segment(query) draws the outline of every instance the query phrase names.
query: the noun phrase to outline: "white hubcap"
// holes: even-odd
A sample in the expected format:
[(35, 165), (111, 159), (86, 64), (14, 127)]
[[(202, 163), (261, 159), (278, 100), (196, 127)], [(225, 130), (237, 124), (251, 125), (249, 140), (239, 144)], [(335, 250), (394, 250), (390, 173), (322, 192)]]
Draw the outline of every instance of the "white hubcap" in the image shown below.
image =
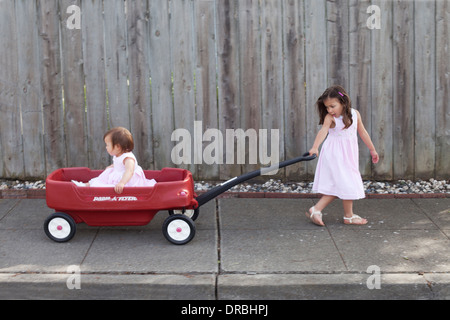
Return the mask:
[(58, 217), (51, 220), (48, 225), (48, 229), (51, 235), (56, 238), (61, 239), (65, 238), (70, 234), (71, 230), (71, 228), (69, 224), (65, 219), (61, 218)]
[(188, 223), (180, 219), (175, 219), (168, 224), (167, 229), (168, 235), (173, 239), (177, 241), (181, 241), (187, 239), (191, 233), (191, 229)]

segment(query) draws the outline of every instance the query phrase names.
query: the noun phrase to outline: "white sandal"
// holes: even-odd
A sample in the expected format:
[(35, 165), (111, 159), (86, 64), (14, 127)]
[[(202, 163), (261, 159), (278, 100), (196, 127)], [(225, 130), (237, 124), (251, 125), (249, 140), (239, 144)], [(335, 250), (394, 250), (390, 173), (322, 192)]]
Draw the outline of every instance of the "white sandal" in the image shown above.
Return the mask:
[(319, 216), (322, 221), (322, 216), (323, 216), (321, 211), (316, 211), (314, 206), (310, 208), (312, 212), (311, 212), (309, 217), (312, 222), (317, 225), (322, 226), (324, 225), (317, 224), (314, 220), (313, 217), (314, 214), (319, 215)]
[(353, 223), (352, 219), (361, 219), (361, 221), (364, 219), (357, 215), (353, 214), (352, 217), (346, 218), (348, 217), (343, 217), (343, 219), (348, 221), (350, 222), (346, 224), (355, 225), (362, 225), (367, 224), (367, 222), (365, 223)]

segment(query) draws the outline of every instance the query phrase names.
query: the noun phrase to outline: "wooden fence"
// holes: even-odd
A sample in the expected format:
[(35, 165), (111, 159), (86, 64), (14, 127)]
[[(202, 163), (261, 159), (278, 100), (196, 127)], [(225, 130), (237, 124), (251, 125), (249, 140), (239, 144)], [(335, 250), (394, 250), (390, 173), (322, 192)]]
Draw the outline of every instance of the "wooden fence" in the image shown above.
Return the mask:
[[(261, 144), (278, 149), (280, 160), (292, 158), (310, 149), (319, 128), (314, 102), (328, 86), (339, 83), (347, 89), (381, 157), (377, 165), (371, 165), (368, 149), (360, 142), (360, 169), (365, 178), (387, 179), (450, 178), (450, 0), (403, 0), (157, 0), (0, 0), (0, 176), (8, 178), (42, 178), (58, 167), (85, 166), (101, 169), (111, 162), (101, 137), (108, 128), (121, 125), (130, 128), (135, 140), (135, 153), (142, 167), (152, 170), (175, 165), (172, 153), (181, 140), (172, 141), (171, 136), (176, 129), (185, 129), (190, 133), (191, 163), (179, 165), (191, 169), (197, 179), (225, 179), (252, 170), (261, 163), (250, 164), (248, 153), (244, 165), (236, 160), (230, 164), (205, 164), (203, 150), (216, 146), (213, 156), (225, 156), (227, 148), (225, 139), (226, 129), (267, 130), (268, 136)], [(278, 177), (297, 180), (313, 178), (316, 161), (292, 166), (279, 172)], [(213, 128), (224, 135), (208, 141), (206, 131)], [(279, 140), (269, 141), (271, 129), (278, 130)]]

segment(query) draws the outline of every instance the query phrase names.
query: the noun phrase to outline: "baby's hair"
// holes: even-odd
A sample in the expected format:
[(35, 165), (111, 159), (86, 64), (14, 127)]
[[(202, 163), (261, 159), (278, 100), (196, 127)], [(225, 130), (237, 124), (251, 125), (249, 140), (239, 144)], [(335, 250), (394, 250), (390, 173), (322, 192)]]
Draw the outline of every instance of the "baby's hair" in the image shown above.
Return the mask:
[(318, 98), (317, 103), (320, 119), (319, 123), (321, 126), (324, 122), (325, 118), (328, 113), (324, 101), (330, 98), (335, 98), (339, 100), (343, 107), (343, 112), (342, 114), (343, 118), (343, 122), (345, 126), (344, 129), (345, 129), (351, 126), (353, 122), (351, 112), (351, 100), (349, 96), (343, 87), (338, 85), (334, 85), (326, 89), (322, 95)]
[(134, 148), (134, 143), (132, 135), (129, 130), (123, 127), (115, 127), (105, 133), (104, 138), (104, 140), (107, 136), (111, 136), (111, 141), (113, 146), (119, 145), (121, 148), (123, 152), (131, 152)]

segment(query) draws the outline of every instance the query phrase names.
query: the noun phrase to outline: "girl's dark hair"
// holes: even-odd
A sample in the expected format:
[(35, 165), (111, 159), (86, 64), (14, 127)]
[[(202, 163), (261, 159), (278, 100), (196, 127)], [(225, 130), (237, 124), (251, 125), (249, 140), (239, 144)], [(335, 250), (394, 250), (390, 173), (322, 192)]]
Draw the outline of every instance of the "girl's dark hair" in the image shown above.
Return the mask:
[(123, 127), (116, 127), (106, 132), (103, 139), (104, 139), (108, 136), (110, 136), (113, 147), (117, 145), (119, 145), (121, 148), (123, 152), (131, 152), (134, 148), (134, 143), (133, 138), (129, 130)]
[(343, 115), (344, 130), (352, 125), (353, 121), (351, 113), (351, 101), (349, 96), (343, 87), (339, 85), (335, 85), (326, 89), (322, 95), (318, 99), (316, 104), (317, 104), (320, 119), (319, 124), (322, 125), (327, 114), (328, 114), (327, 109), (324, 103), (324, 101), (330, 98), (336, 98), (342, 104), (343, 108), (342, 117)]

